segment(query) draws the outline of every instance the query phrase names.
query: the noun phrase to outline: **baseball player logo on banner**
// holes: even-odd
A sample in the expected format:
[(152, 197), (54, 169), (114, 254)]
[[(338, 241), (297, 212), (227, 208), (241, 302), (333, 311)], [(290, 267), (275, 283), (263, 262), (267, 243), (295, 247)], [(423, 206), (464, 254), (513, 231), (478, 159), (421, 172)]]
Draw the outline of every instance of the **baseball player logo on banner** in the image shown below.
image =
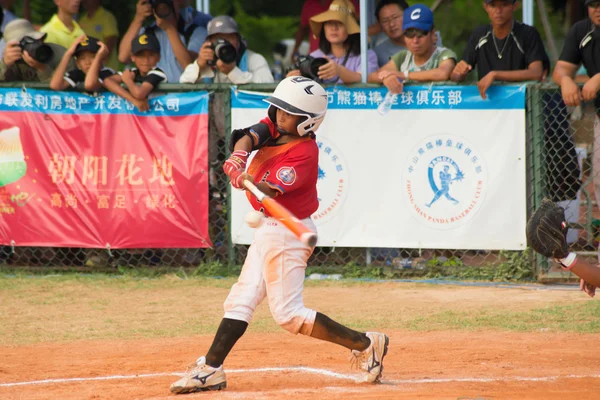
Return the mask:
[(418, 221), (433, 229), (442, 230), (453, 229), (462, 225), (477, 213), (483, 202), (487, 182), (485, 162), (481, 154), (473, 145), (463, 138), (453, 135), (445, 135), (441, 134), (427, 137), (413, 149), (405, 167), (402, 178), (402, 185), (406, 194), (405, 198), (406, 203), (412, 214)]
[(319, 208), (312, 217), (315, 222), (320, 224), (330, 219), (334, 216), (343, 208), (348, 191), (349, 185), (349, 175), (348, 166), (340, 150), (328, 138), (318, 137), (317, 144), (319, 147), (319, 163), (317, 189), (318, 189)]

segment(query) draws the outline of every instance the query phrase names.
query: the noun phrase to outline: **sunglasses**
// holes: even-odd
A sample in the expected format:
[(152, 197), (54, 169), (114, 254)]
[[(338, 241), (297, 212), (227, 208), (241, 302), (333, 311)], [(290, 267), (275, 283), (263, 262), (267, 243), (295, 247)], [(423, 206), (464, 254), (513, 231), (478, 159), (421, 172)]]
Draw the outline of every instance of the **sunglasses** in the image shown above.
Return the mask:
[(595, 1), (593, 2), (588, 4), (587, 6), (590, 8), (596, 9), (596, 8), (600, 7), (600, 1)]
[(417, 38), (421, 38), (429, 34), (429, 31), (425, 31), (418, 29), (414, 28), (410, 28), (404, 32), (404, 36), (411, 39), (416, 37)]

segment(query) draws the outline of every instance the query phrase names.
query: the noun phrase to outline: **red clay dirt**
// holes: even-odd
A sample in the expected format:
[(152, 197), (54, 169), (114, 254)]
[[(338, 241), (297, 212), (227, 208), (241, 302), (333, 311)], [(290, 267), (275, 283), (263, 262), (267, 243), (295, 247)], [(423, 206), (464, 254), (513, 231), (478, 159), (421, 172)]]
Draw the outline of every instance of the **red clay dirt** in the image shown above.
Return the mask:
[[(228, 387), (226, 391), (185, 395), (178, 398), (203, 399), (427, 399), (595, 399), (600, 398), (600, 352), (598, 348), (598, 334), (470, 332), (418, 332), (396, 331), (387, 333), (390, 337), (390, 348), (381, 385), (357, 384), (344, 378), (289, 370), (270, 372), (239, 371), (269, 367), (287, 368), (300, 366), (328, 370), (345, 376), (356, 375), (358, 371), (350, 369), (349, 352), (343, 348), (309, 338), (284, 333), (249, 333), (242, 338), (225, 363), (228, 373)], [(210, 346), (211, 336), (197, 336), (184, 338), (153, 340), (76, 342), (0, 347), (0, 399), (162, 399), (172, 397), (167, 387), (178, 378), (171, 374), (184, 371), (186, 366)], [(141, 374), (165, 374), (160, 376), (74, 382), (31, 384), (7, 387), (7, 383), (53, 379), (102, 377)]]

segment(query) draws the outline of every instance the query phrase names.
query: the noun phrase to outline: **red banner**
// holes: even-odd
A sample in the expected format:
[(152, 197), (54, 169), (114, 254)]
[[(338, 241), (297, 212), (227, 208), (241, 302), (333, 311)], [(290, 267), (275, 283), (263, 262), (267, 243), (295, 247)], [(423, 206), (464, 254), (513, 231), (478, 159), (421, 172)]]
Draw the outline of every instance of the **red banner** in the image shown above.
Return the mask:
[[(0, 243), (5, 245), (104, 248), (136, 248), (211, 247), (208, 231), (208, 97), (206, 93), (171, 94), (152, 99), (152, 111), (143, 115), (133, 110), (127, 104), (109, 109), (106, 104), (116, 96), (105, 95), (102, 107), (97, 107), (97, 99), (81, 94), (67, 95), (62, 93), (28, 90), (31, 101), (23, 105), (25, 95), (14, 89), (0, 89)], [(75, 109), (65, 106), (72, 97)], [(13, 95), (17, 97), (11, 105), (7, 102)]]

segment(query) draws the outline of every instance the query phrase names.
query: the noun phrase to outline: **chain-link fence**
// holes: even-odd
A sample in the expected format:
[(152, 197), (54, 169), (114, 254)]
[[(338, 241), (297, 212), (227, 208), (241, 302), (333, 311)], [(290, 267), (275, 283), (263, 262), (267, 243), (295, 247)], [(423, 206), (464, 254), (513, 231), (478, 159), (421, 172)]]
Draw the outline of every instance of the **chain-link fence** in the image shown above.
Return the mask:
[[(596, 257), (596, 237), (600, 228), (600, 217), (594, 201), (592, 177), (595, 114), (593, 104), (568, 110), (560, 98), (560, 90), (554, 85), (528, 85), (527, 102), (528, 211), (531, 212), (546, 195), (564, 206), (572, 229), (568, 237), (573, 249), (583, 255)], [(120, 268), (147, 267), (161, 271), (165, 269), (190, 268), (208, 274), (237, 273), (247, 252), (247, 246), (231, 245), (229, 230), (229, 185), (221, 166), (227, 155), (227, 135), (231, 127), (231, 98), (228, 86), (205, 86), (197, 87), (169, 85), (168, 91), (209, 90), (209, 158), (210, 168), (209, 191), (209, 230), (214, 247), (210, 249), (133, 249), (121, 250), (62, 248), (0, 247), (0, 264), (21, 268), (51, 267), (55, 269), (110, 271)], [(375, 278), (422, 277), (443, 277), (497, 279), (542, 279), (568, 276), (550, 262), (534, 256), (529, 252), (384, 248), (383, 249), (318, 247), (309, 261), (309, 273), (341, 273), (346, 276), (370, 276)], [(252, 90), (272, 90), (273, 86), (257, 85)], [(600, 157), (597, 162), (600, 168)]]
[[(576, 107), (566, 107), (562, 101), (560, 89), (554, 85), (546, 84), (528, 86), (528, 142), (529, 172), (528, 187), (530, 191), (529, 212), (546, 196), (564, 207), (569, 226), (568, 241), (573, 251), (584, 257), (590, 257), (591, 262), (596, 262), (600, 223), (594, 188), (594, 180), (600, 189), (600, 153), (595, 154), (594, 148), (600, 146), (600, 142), (595, 145), (594, 137), (599, 136), (596, 112), (598, 105), (592, 102)], [(557, 264), (537, 256), (536, 262), (538, 279), (542, 280), (568, 276)]]

